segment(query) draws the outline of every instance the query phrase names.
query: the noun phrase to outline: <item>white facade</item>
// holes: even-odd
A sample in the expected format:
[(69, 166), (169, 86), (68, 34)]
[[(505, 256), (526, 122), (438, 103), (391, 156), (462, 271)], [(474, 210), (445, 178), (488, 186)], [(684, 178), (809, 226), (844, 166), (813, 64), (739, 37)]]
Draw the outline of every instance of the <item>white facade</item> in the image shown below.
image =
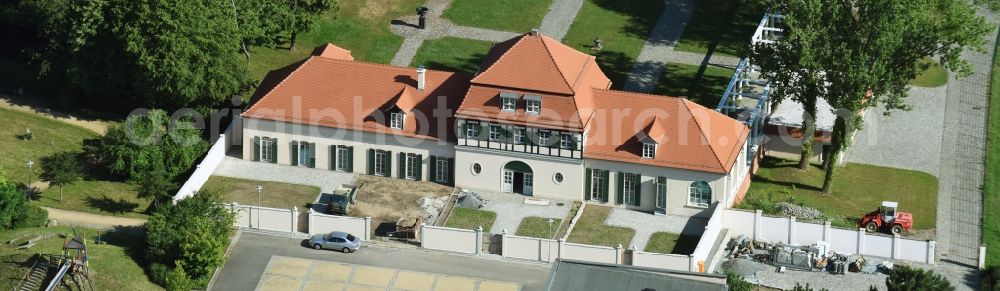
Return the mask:
[[(461, 146), (456, 146), (455, 150), (456, 172), (456, 187), (502, 192), (517, 192), (515, 191), (504, 191), (503, 173), (505, 166), (512, 162), (522, 162), (530, 166), (532, 179), (531, 184), (531, 194), (536, 197), (563, 200), (582, 200), (584, 187), (584, 168), (582, 159), (565, 158), (517, 152)], [(473, 167), (477, 162), (480, 166), (480, 173), (474, 173)], [(560, 173), (563, 179), (560, 183), (556, 177)]]

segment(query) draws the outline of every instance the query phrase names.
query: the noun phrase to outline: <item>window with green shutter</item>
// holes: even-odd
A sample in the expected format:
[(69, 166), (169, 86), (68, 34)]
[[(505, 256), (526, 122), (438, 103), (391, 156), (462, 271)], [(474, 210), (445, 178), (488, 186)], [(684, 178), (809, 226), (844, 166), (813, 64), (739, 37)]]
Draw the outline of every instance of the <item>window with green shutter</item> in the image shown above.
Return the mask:
[(592, 199), (594, 192), (593, 194), (592, 183), (592, 169), (586, 167), (585, 172), (585, 193), (584, 200), (588, 201)]
[(618, 172), (617, 174), (616, 185), (617, 183), (616, 192), (616, 199), (615, 203), (618, 204), (622, 204), (624, 200), (624, 173), (622, 172)]
[(346, 147), (347, 161), (347, 167), (345, 171), (349, 173), (353, 173), (353, 164), (354, 166), (353, 155), (354, 153), (353, 146), (348, 146)]
[(253, 148), (252, 147), (253, 155), (253, 161), (260, 161), (260, 151), (261, 143), (260, 138), (259, 136), (255, 136), (254, 135), (252, 144)]

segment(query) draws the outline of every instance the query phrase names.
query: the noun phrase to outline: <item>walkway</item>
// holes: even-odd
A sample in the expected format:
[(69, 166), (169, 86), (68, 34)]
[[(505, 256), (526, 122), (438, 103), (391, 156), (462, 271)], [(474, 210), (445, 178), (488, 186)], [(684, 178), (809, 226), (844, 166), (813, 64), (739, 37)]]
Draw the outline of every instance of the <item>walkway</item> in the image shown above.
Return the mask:
[(711, 64), (732, 67), (736, 67), (740, 60), (734, 57), (715, 55), (710, 55), (706, 61), (706, 55), (688, 52), (674, 51), (674, 46), (681, 36), (694, 10), (695, 4), (693, 0), (665, 0), (665, 6), (638, 57), (627, 81), (623, 86), (624, 90), (638, 92), (650, 92), (654, 89), (668, 62), (672, 62), (695, 65)]
[(353, 183), (357, 174), (330, 171), (326, 170), (267, 163), (242, 160), (234, 157), (226, 156), (212, 175), (254, 180), (281, 182), (295, 184), (310, 185), (320, 187), (321, 191), (325, 193), (331, 193), (341, 185)]
[(708, 220), (700, 218), (672, 215), (653, 215), (653, 214), (620, 208), (613, 208), (605, 223), (608, 225), (629, 228), (635, 230), (635, 234), (631, 241), (631, 245), (637, 250), (644, 250), (649, 240), (654, 233), (661, 232), (699, 236), (703, 233)]
[[(522, 220), (527, 217), (537, 217), (559, 219), (565, 219), (573, 202), (550, 201), (550, 205), (546, 206), (525, 204), (524, 200), (526, 196), (510, 193), (501, 193), (477, 190), (473, 191), (488, 202), (482, 209), (496, 213), (496, 218), (490, 230), (491, 234), (500, 234), (505, 229), (512, 235), (516, 234)], [(560, 225), (553, 225), (553, 231), (557, 231)], [(560, 203), (564, 205), (557, 205)]]
[[(418, 17), (414, 15), (403, 17), (394, 21), (390, 31), (406, 38), (391, 62), (392, 65), (401, 66), (409, 66), (424, 41), (446, 37), (453, 37), (494, 42), (500, 42), (516, 37), (525, 32), (512, 32), (457, 25), (441, 16), (444, 11), (451, 4), (452, 0), (430, 0), (427, 5), (429, 9), (426, 19), (426, 29), (417, 29)], [(565, 36), (583, 3), (583, 0), (556, 0), (549, 9), (541, 24), (540, 31), (545, 34), (556, 39), (560, 39)]]
[[(972, 64), (974, 71), (972, 75), (962, 78), (951, 77), (947, 92), (947, 104), (940, 176), (940, 191), (938, 199), (937, 226), (939, 259), (977, 267), (978, 259), (978, 251), (981, 244), (982, 196), (986, 136), (985, 128), (993, 54), (996, 43), (996, 34), (988, 33), (985, 52), (965, 51), (962, 56)], [(991, 23), (996, 23), (996, 19), (992, 12), (981, 13)]]
[(846, 157), (848, 161), (853, 162), (920, 171), (939, 176), (941, 166), (942, 138), (945, 125), (945, 112), (948, 87), (943, 86), (935, 88), (912, 87), (905, 102), (913, 107), (911, 111), (893, 110), (891, 116), (885, 116), (883, 107), (871, 108), (866, 112), (862, 129), (856, 133), (854, 143), (848, 150)]
[(66, 210), (45, 207), (41, 207), (47, 211), (49, 218), (57, 221), (60, 225), (73, 224), (78, 224), (90, 227), (101, 228), (108, 228), (116, 226), (135, 226), (144, 224), (146, 219), (119, 217), (115, 216), (101, 215), (81, 212)]

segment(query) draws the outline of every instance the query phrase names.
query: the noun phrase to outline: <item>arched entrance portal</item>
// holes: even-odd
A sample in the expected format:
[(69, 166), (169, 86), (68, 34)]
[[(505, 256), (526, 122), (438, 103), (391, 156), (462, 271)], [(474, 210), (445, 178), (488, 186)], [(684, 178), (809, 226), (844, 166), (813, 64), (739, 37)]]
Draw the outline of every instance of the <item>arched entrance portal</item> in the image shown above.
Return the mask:
[(533, 195), (533, 172), (530, 166), (523, 162), (519, 161), (511, 161), (504, 165), (502, 175), (502, 192), (513, 193), (517, 193), (525, 195)]

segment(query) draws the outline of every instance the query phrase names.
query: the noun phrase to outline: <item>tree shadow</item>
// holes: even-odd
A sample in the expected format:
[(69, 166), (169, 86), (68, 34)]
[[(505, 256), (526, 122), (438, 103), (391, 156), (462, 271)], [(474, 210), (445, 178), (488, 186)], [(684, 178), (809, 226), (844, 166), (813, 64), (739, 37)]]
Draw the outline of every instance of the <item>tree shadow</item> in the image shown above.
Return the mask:
[(132, 212), (140, 205), (137, 203), (120, 198), (116, 200), (105, 195), (103, 195), (98, 198), (91, 196), (85, 197), (85, 202), (88, 206), (99, 209), (104, 212), (116, 214), (122, 214)]
[(804, 184), (796, 182), (779, 181), (760, 176), (756, 176), (753, 181), (757, 182), (758, 181), (762, 183), (778, 185), (788, 187), (793, 187), (797, 189), (801, 189), (819, 192), (821, 192), (822, 188), (816, 186)]
[[(619, 14), (629, 16), (628, 24), (623, 28), (623, 32), (635, 37), (646, 39), (656, 23), (662, 10), (660, 9), (649, 9), (649, 5), (643, 5), (646, 3), (633, 3), (636, 1), (604, 0), (593, 0), (593, 3), (606, 10), (617, 12)], [(652, 0), (648, 2), (659, 1), (657, 0)], [(690, 6), (688, 9), (692, 9)]]
[(413, 64), (416, 65), (424, 65), (427, 69), (457, 72), (461, 72), (471, 74), (475, 74), (479, 69), (481, 63), (486, 56), (484, 53), (475, 53), (471, 55), (463, 57), (459, 56), (453, 56), (452, 61), (446, 62), (441, 62), (432, 60), (428, 60), (426, 63), (420, 64)]
[(138, 226), (115, 226), (101, 233), (93, 239), (115, 246), (122, 247), (128, 257), (141, 266), (147, 266), (148, 262), (145, 251), (146, 247), (145, 235), (146, 229), (143, 224)]

